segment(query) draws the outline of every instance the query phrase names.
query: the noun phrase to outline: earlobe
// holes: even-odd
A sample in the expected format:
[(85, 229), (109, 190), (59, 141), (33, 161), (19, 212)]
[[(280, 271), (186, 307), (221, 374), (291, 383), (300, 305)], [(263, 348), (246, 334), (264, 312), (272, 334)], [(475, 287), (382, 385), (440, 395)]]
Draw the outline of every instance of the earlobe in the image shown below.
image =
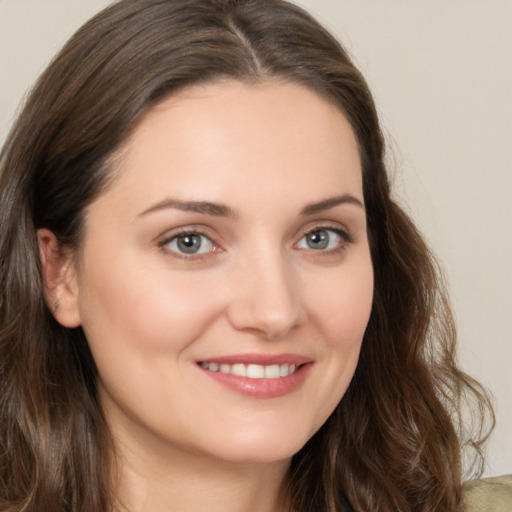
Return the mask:
[(64, 249), (59, 243), (54, 233), (47, 229), (39, 229), (37, 232), (43, 277), (45, 288), (46, 300), (53, 315), (58, 322), (65, 327), (71, 328), (78, 327), (81, 323), (78, 305), (78, 286), (76, 272), (71, 252)]

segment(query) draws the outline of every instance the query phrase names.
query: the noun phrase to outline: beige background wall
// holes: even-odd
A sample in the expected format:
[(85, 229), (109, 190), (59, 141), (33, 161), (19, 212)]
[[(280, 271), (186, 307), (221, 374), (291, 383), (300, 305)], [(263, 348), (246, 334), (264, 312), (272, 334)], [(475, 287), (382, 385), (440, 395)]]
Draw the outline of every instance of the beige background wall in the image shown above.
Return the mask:
[[(509, 327), (512, 311), (512, 0), (297, 0), (326, 23), (341, 38), (367, 77), (374, 92), (391, 147), (397, 193), (423, 229), (443, 262), (448, 277), (460, 333), (460, 353), (463, 366), (491, 389), (496, 399), (498, 426), (489, 448), (488, 476), (512, 472), (512, 335)], [(4, 140), (23, 94), (58, 48), (81, 23), (109, 2), (105, 0), (0, 0), (0, 145)]]

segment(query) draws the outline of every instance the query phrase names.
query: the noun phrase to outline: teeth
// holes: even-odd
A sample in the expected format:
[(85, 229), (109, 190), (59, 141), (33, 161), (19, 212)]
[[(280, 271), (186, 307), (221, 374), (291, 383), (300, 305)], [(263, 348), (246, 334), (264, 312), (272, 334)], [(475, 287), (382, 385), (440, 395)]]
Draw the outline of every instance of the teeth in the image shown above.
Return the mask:
[(201, 362), (200, 365), (203, 368), (214, 372), (218, 372), (226, 374), (231, 374), (236, 376), (257, 379), (267, 378), (268, 379), (274, 379), (287, 376), (293, 374), (296, 370), (296, 365), (287, 363), (279, 365), (277, 364), (267, 366), (255, 364), (247, 364), (249, 365), (238, 363), (234, 365), (213, 363)]
[(235, 364), (231, 366), (231, 373), (234, 375), (242, 377), (246, 377), (247, 375), (247, 369), (246, 365), (242, 364)]
[(265, 370), (266, 370), (264, 366), (254, 364), (251, 364), (247, 365), (247, 371), (246, 376), (250, 378), (256, 378), (260, 379), (265, 377)]
[(278, 365), (272, 365), (268, 366), (264, 367), (265, 378), (275, 379), (280, 377), (280, 366)]

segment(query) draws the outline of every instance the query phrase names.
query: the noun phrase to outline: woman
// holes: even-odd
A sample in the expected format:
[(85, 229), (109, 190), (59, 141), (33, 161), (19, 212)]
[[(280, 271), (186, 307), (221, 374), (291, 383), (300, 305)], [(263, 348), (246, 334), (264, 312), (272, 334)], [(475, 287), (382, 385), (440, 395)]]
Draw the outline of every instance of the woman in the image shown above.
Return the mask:
[(488, 404), (484, 392), (454, 364), (454, 328), (435, 262), (410, 220), (392, 200), (383, 160), (383, 141), (372, 99), (364, 80), (338, 43), (302, 10), (280, 0), (121, 0), (80, 29), (39, 79), (6, 143), (1, 158), (1, 229), (2, 292), (0, 340), (1, 402), (0, 509), (5, 510), (121, 511), (164, 510), (339, 511), (462, 510), (460, 442), (479, 448), (482, 435), (465, 442), (459, 419), (463, 400), (473, 399), (481, 416)]

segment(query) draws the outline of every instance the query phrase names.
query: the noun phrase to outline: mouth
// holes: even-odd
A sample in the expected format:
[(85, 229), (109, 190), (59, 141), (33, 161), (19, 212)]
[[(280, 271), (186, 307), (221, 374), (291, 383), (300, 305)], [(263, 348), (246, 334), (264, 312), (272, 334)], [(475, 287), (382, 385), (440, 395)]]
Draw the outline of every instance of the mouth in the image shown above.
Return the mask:
[(215, 381), (230, 390), (246, 396), (259, 399), (276, 398), (298, 390), (306, 380), (314, 363), (312, 359), (307, 357), (293, 354), (271, 355), (245, 354), (243, 355), (235, 355), (212, 359), (197, 361), (197, 366), (205, 375), (210, 377)]
[(267, 365), (238, 363), (234, 364), (210, 362), (200, 362), (199, 365), (204, 369), (213, 372), (219, 372), (223, 374), (228, 374), (240, 377), (244, 377), (252, 379), (277, 379), (290, 376), (296, 372), (302, 365), (297, 365), (293, 363), (275, 364)]

